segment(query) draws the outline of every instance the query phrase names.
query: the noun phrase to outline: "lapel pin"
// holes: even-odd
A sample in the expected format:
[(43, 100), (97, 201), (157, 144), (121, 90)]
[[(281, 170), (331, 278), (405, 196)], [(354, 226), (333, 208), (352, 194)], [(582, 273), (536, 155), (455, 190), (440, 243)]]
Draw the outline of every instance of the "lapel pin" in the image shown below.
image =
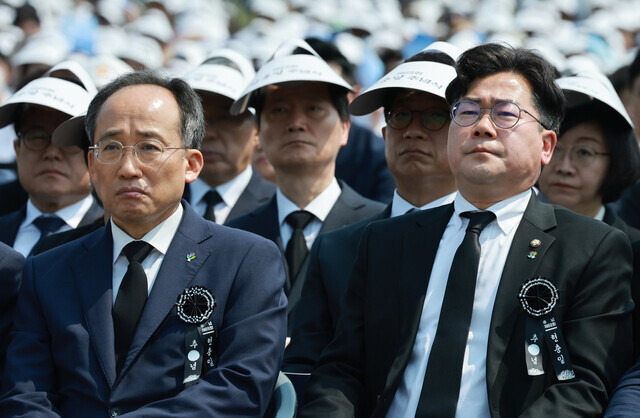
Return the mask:
[(186, 254), (186, 261), (189, 262), (195, 259), (196, 257), (195, 253), (193, 252)]
[(537, 254), (537, 252), (535, 251), (531, 251), (529, 252), (527, 257), (530, 259), (535, 259), (535, 258)]
[(534, 239), (530, 242), (530, 246), (533, 248), (536, 248), (540, 246), (541, 245), (541, 241), (538, 239)]

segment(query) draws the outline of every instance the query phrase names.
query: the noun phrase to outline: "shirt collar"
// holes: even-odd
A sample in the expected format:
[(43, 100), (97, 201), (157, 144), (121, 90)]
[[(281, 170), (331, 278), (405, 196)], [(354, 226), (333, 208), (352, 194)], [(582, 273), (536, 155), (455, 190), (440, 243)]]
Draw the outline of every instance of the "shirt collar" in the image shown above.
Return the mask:
[(398, 193), (396, 188), (393, 196), (391, 212), (391, 217), (394, 217), (406, 214), (409, 210), (413, 209), (422, 210), (429, 209), (441, 206), (453, 202), (457, 192), (452, 193), (439, 198), (421, 207), (416, 207), (407, 201), (402, 197)]
[[(72, 228), (76, 228), (79, 224), (86, 213), (94, 202), (93, 196), (90, 193), (87, 197), (52, 214), (59, 216), (63, 221)], [(32, 224), (34, 220), (44, 214), (38, 209), (37, 209), (30, 199), (27, 200), (26, 213), (23, 225), (28, 225)]]
[[(154, 249), (165, 255), (179, 225), (184, 211), (181, 204), (179, 204), (174, 213), (143, 236), (141, 240), (146, 242), (152, 245)], [(113, 263), (115, 263), (126, 245), (135, 240), (120, 228), (110, 219), (113, 242)]]
[[(225, 204), (229, 207), (233, 207), (249, 183), (251, 179), (253, 171), (250, 164), (245, 170), (229, 181), (214, 188), (219, 193)], [(212, 187), (208, 185), (202, 179), (198, 178), (190, 184), (191, 192), (191, 203), (196, 204), (200, 202), (208, 191), (212, 189)]]
[[(532, 197), (531, 188), (521, 193), (499, 202), (485, 209), (492, 212), (496, 215), (497, 224), (503, 234), (507, 234), (518, 225), (527, 207), (529, 201)], [(459, 192), (454, 199), (454, 207), (455, 215), (453, 219), (455, 227), (460, 228), (462, 227), (461, 213), (469, 211), (477, 211), (479, 210), (465, 199)]]
[(599, 210), (597, 214), (594, 217), (594, 219), (598, 220), (603, 221), (605, 214), (606, 210), (604, 205), (602, 205)]
[(300, 208), (283, 194), (279, 188), (277, 188), (276, 193), (278, 212), (278, 217), (279, 225), (282, 226), (287, 216), (292, 212), (303, 209), (313, 214), (318, 219), (323, 222), (338, 199), (342, 191), (336, 179), (334, 177), (329, 186), (314, 199), (304, 208)]

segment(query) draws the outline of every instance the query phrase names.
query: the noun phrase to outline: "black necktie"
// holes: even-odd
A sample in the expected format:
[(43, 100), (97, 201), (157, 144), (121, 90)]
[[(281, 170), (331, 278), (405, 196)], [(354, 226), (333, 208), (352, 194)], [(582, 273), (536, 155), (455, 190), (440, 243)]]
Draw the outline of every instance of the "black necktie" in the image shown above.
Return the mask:
[(300, 267), (308, 252), (308, 250), (303, 232), (303, 230), (309, 222), (313, 219), (314, 215), (306, 211), (301, 210), (290, 213), (285, 220), (293, 229), (292, 235), (287, 245), (285, 254), (288, 264), (291, 282), (295, 279)]
[(37, 227), (41, 234), (40, 237), (36, 243), (32, 248), (29, 254), (29, 256), (35, 247), (41, 240), (55, 232), (67, 223), (58, 216), (54, 214), (55, 215), (41, 215), (32, 222)]
[(141, 263), (154, 247), (143, 241), (133, 241), (125, 246), (122, 251), (130, 262), (119, 289), (113, 309), (113, 313), (115, 340), (116, 367), (117, 373), (121, 370), (131, 343), (141, 314), (147, 299), (148, 287), (147, 278)]
[(456, 251), (449, 274), (436, 334), (429, 357), (416, 416), (429, 417), (455, 417), (460, 387), (462, 368), (472, 314), (481, 248), (479, 241), (480, 232), (496, 217), (493, 212), (465, 212), (460, 215), (470, 219), (463, 241)]
[(215, 189), (211, 189), (204, 195), (203, 199), (207, 204), (204, 216), (205, 219), (215, 222), (215, 216), (214, 207), (219, 203), (224, 202), (220, 195)]

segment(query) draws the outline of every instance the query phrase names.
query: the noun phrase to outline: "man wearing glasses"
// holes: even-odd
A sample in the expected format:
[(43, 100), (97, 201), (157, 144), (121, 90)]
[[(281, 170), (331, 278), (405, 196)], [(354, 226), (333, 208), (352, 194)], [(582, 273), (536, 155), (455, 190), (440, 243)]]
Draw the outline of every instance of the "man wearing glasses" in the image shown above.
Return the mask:
[(26, 257), (31, 255), (33, 247), (43, 238), (53, 233), (65, 231), (89, 224), (102, 216), (102, 209), (91, 194), (92, 188), (83, 150), (77, 146), (59, 147), (51, 142), (51, 134), (62, 122), (86, 110), (95, 90), (88, 74), (76, 64), (63, 68), (66, 72), (64, 78), (58, 78), (56, 70), (66, 63), (61, 63), (45, 76), (33, 81), (14, 94), (0, 109), (0, 125), (13, 124), (18, 137), (14, 142), (19, 181), (30, 197), (25, 206), (19, 210), (0, 217), (0, 240)]
[(409, 416), (432, 417), (597, 416), (603, 413), (611, 391), (632, 358), (630, 281), (632, 272), (630, 244), (622, 232), (569, 211), (539, 202), (532, 191), (541, 169), (550, 160), (564, 111), (564, 96), (554, 80), (557, 72), (546, 60), (529, 51), (490, 43), (463, 52), (456, 65), (458, 75), (447, 88), (447, 100), (452, 103), (447, 156), (459, 190), (453, 204), (372, 224), (364, 231), (335, 338), (324, 351), (307, 385), (302, 416)]
[[(454, 63), (461, 50), (448, 43), (438, 42), (428, 46), (425, 50), (409, 58), (352, 101), (349, 111), (355, 115), (364, 115), (384, 106), (386, 125), (382, 131), (384, 137), (386, 160), (397, 187), (390, 203), (382, 213), (344, 228), (320, 234), (310, 252), (310, 266), (299, 306), (292, 318), (293, 326), (291, 342), (285, 351), (283, 371), (308, 373), (312, 371), (323, 349), (333, 338), (341, 309), (340, 304), (346, 290), (352, 265), (357, 256), (357, 245), (363, 230), (371, 222), (403, 215), (411, 211), (428, 209), (451, 203), (455, 196), (455, 182), (447, 160), (447, 134), (450, 121), (445, 95), (446, 88), (455, 75)], [(419, 77), (408, 79), (408, 74)]]
[(242, 231), (233, 230), (203, 219), (181, 198), (186, 183), (195, 181), (204, 163), (199, 149), (206, 129), (198, 95), (183, 80), (162, 78), (150, 72), (128, 73), (105, 86), (90, 103), (85, 120), (86, 131), (93, 144), (88, 160), (92, 181), (111, 218), (106, 226), (84, 237), (31, 258), (25, 268), (14, 321), (15, 332), (9, 346), (0, 406), (3, 416), (30, 415), (80, 417), (131, 415), (160, 417), (181, 416), (262, 416), (272, 394), (283, 353), (286, 330), (286, 299), (283, 292), (284, 272), (279, 250), (272, 242)]

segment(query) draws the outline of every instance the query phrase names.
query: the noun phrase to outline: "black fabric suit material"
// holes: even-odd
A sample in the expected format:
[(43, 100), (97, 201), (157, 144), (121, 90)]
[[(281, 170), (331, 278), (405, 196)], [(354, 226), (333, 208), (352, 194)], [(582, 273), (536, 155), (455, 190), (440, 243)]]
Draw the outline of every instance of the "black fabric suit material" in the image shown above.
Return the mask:
[[(581, 417), (602, 415), (610, 392), (632, 360), (631, 345), (631, 298), (632, 254), (629, 242), (623, 233), (600, 222), (532, 198), (517, 229), (505, 264), (493, 309), (487, 348), (486, 381), (491, 417), (539, 417), (548, 416)], [(344, 303), (336, 337), (325, 350), (307, 385), (304, 406), (299, 416), (384, 416), (398, 388), (412, 351), (422, 311), (426, 291), (438, 245), (453, 211), (452, 204), (434, 209), (371, 224), (365, 231)], [(520, 306), (517, 296), (524, 281), (537, 276), (547, 277), (560, 290), (555, 316), (564, 335), (577, 378), (558, 385), (548, 354), (543, 358), (544, 376), (528, 376), (524, 356), (525, 324), (527, 315)], [(527, 257), (534, 239), (542, 241), (535, 258)]]

